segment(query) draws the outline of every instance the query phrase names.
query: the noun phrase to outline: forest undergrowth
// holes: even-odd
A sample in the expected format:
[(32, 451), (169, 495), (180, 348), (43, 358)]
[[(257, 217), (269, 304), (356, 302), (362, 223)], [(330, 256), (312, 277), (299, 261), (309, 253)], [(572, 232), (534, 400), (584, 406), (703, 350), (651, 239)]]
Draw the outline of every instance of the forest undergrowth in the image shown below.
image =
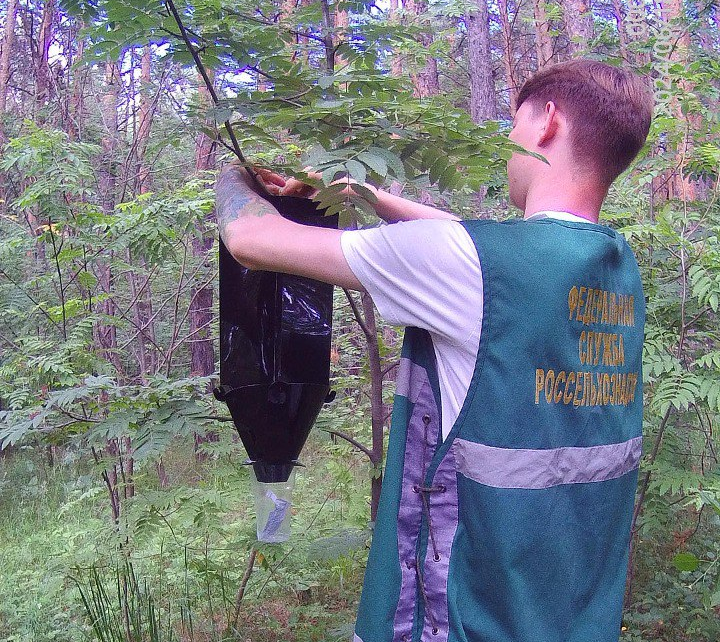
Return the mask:
[[(186, 497), (169, 512), (145, 502), (138, 509), (132, 539), (118, 556), (118, 533), (108, 527), (103, 492), (85, 466), (68, 460), (51, 468), (36, 452), (20, 452), (4, 459), (0, 476), (0, 569), (0, 642), (126, 640), (125, 630), (94, 632), (80, 593), (95, 599), (91, 612), (118, 616), (118, 575), (123, 578), (123, 565), (130, 563), (139, 589), (134, 600), (137, 621), (143, 621), (152, 605), (159, 627), (155, 637), (140, 632), (129, 640), (196, 642), (346, 642), (350, 639), (368, 550), (367, 494), (358, 491), (364, 462), (347, 465), (348, 448), (315, 434), (303, 458), (309, 464), (298, 476), (292, 539), (283, 545), (261, 544), (239, 610), (236, 601), (256, 532), (247, 469), (224, 457), (199, 464), (194, 462), (191, 444), (174, 444), (165, 460), (168, 474), (173, 480), (172, 498)], [(714, 642), (720, 634), (717, 609), (707, 609), (702, 600), (714, 586), (707, 569), (681, 570), (673, 560), (692, 534), (694, 544), (689, 548), (702, 557), (712, 546), (716, 525), (691, 510), (678, 517), (672, 539), (661, 544), (649, 539), (640, 541), (632, 603), (625, 613), (621, 642)], [(105, 605), (101, 604), (99, 585), (105, 590)]]
[[(354, 610), (359, 596), (369, 534), (367, 530), (367, 494), (358, 491), (358, 480), (365, 463), (350, 456), (346, 447), (318, 434), (311, 442), (302, 459), (308, 465), (297, 478), (291, 540), (284, 544), (262, 544), (255, 542), (255, 523), (248, 469), (242, 465), (244, 451), (228, 438), (225, 455), (196, 464), (191, 443), (173, 445), (165, 460), (166, 471), (173, 483), (172, 490), (147, 490), (121, 530), (107, 522), (103, 490), (86, 466), (68, 460), (51, 467), (36, 453), (22, 452), (3, 458), (0, 476), (0, 569), (0, 640), (6, 642), (99, 640), (166, 641), (250, 640), (254, 642), (347, 640), (351, 635)], [(258, 553), (240, 605), (237, 592), (248, 569), (249, 552), (254, 545)], [(135, 609), (129, 620), (138, 626), (128, 637), (121, 616), (121, 608)]]

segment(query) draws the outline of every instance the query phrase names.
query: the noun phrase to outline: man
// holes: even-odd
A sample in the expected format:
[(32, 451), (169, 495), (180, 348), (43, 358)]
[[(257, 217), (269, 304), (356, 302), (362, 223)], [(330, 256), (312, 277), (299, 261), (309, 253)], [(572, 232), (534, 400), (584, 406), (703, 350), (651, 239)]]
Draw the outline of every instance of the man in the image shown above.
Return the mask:
[[(218, 217), (221, 236), (236, 259), (249, 267), (291, 272), (370, 293), (381, 315), (392, 323), (407, 326), (381, 501), (357, 620), (355, 642), (618, 642), (630, 525), (641, 445), (642, 403), (641, 377), (644, 301), (637, 266), (623, 237), (597, 223), (601, 205), (613, 180), (626, 169), (645, 142), (651, 119), (652, 97), (635, 76), (597, 62), (578, 60), (546, 68), (523, 85), (510, 139), (547, 160), (515, 153), (507, 165), (511, 201), (524, 212), (524, 220), (508, 222), (460, 221), (446, 213), (378, 191), (377, 215), (392, 225), (352, 232), (301, 227), (281, 218), (256, 192), (241, 169), (228, 167), (218, 181)], [(267, 173), (266, 179), (276, 193), (297, 193), (298, 184)]]

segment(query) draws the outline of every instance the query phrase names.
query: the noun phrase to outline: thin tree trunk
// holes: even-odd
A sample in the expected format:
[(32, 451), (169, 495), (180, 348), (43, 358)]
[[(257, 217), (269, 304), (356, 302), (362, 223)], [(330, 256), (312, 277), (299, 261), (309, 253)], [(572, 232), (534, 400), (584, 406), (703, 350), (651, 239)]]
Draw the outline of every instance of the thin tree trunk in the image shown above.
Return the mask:
[[(121, 511), (120, 496), (120, 477), (118, 474), (118, 463), (114, 463), (105, 469), (103, 476), (108, 492), (112, 518), (115, 525), (119, 525)], [(108, 440), (105, 448), (105, 452), (117, 461), (120, 461), (120, 452), (117, 439)]]
[(8, 88), (8, 83), (10, 76), (10, 62), (14, 45), (18, 0), (8, 0), (5, 27), (0, 56), (0, 143), (4, 142), (4, 136), (2, 122), (3, 117), (6, 111)]
[[(214, 293), (212, 284), (201, 287), (191, 287), (190, 317), (190, 332), (193, 339), (190, 343), (191, 367), (191, 376), (211, 376), (215, 370), (215, 355), (211, 332), (213, 317), (213, 309)], [(200, 132), (196, 141), (195, 152), (195, 166), (198, 173), (213, 169), (216, 163), (216, 143)], [(192, 242), (192, 252), (194, 257), (202, 260), (206, 271), (210, 269), (210, 261), (209, 252), (214, 242), (214, 235), (207, 226), (200, 237), (194, 236)], [(199, 449), (200, 443), (218, 441), (219, 435), (214, 432), (208, 432), (204, 437), (195, 435), (196, 457), (202, 459)], [(202, 82), (198, 85), (202, 105), (211, 105), (211, 100), (208, 90)], [(214, 218), (214, 212), (209, 212), (206, 222)]]
[[(107, 62), (105, 70), (105, 89), (101, 102), (101, 113), (103, 121), (103, 131), (101, 143), (102, 154), (99, 160), (98, 193), (100, 206), (103, 212), (109, 216), (115, 209), (116, 192), (115, 159), (118, 140), (118, 128), (117, 107), (120, 79), (118, 65), (114, 62)], [(112, 323), (97, 322), (94, 331), (96, 344), (100, 346), (102, 356), (115, 367), (120, 376), (123, 369), (117, 351), (116, 328)], [(100, 303), (100, 312), (109, 319), (114, 318), (116, 309), (113, 297), (113, 283), (109, 260), (97, 260), (96, 265), (98, 281), (101, 289), (108, 297)]]
[(592, 39), (594, 34), (594, 28), (590, 4), (588, 0), (563, 0), (563, 13), (565, 30), (569, 43), (569, 49), (570, 57), (576, 56), (586, 48), (588, 44)]
[(50, 99), (50, 81), (49, 53), (53, 32), (52, 32), (55, 14), (55, 0), (47, 0), (44, 6), (40, 28), (36, 45), (35, 58), (36, 90), (35, 100), (38, 114)]
[[(421, 70), (411, 73), (411, 77), (414, 88), (414, 95), (419, 98), (425, 98), (434, 96), (440, 93), (440, 89), (437, 60), (433, 56), (428, 56), (426, 60), (425, 65)], [(416, 20), (419, 22), (423, 19), (428, 10), (428, 3), (424, 0), (407, 0), (405, 4), (408, 13), (414, 14)], [(426, 50), (430, 48), (434, 40), (430, 26), (428, 24), (419, 37), (419, 42)]]
[(385, 407), (383, 403), (382, 392), (383, 377), (377, 332), (377, 328), (374, 305), (369, 294), (362, 292), (361, 299), (365, 325), (367, 329), (367, 348), (368, 362), (371, 380), (371, 410), (372, 454), (371, 462), (374, 468), (371, 484), (371, 521), (376, 522), (382, 483), (382, 464), (384, 452), (384, 438)]
[[(154, 101), (151, 90), (151, 48), (148, 44), (143, 50), (140, 60), (140, 87), (138, 92), (132, 86), (130, 94), (133, 98), (129, 102), (135, 103), (134, 97), (139, 94), (137, 117), (133, 119), (133, 152), (125, 168), (125, 174), (132, 174), (132, 179), (126, 175), (125, 184), (134, 184), (134, 193), (139, 194), (149, 193), (151, 186), (151, 176), (150, 167), (146, 157), (146, 151), (150, 135), (154, 113)], [(131, 297), (134, 302), (132, 307), (133, 319), (138, 330), (136, 350), (140, 378), (144, 381), (148, 374), (156, 373), (158, 360), (155, 327), (153, 319), (153, 302), (151, 284), (143, 279), (134, 269), (126, 273)], [(137, 263), (142, 269), (146, 269), (146, 259), (142, 256), (132, 256), (128, 249), (128, 263), (132, 265)]]
[(150, 168), (146, 156), (146, 151), (153, 119), (153, 100), (151, 94), (151, 48), (149, 44), (144, 47), (141, 62), (141, 76), (140, 101), (138, 113), (138, 124), (136, 146), (138, 163), (137, 174), (138, 194), (144, 194), (150, 191)]
[[(5, 27), (0, 54), (0, 151), (7, 141), (7, 137), (4, 128), (4, 118), (7, 107), (8, 83), (10, 76), (10, 62), (14, 48), (15, 32), (18, 0), (9, 0), (6, 12), (6, 20)], [(0, 180), (0, 213), (4, 212), (6, 205), (6, 188), (4, 180)]]
[[(366, 292), (361, 295), (362, 313), (351, 294), (346, 290), (346, 295), (353, 310), (355, 317), (363, 332), (366, 342), (371, 385), (371, 419), (372, 447), (369, 454), (373, 470), (373, 476), (371, 482), (371, 521), (376, 522), (382, 484), (382, 466), (384, 451), (384, 433), (385, 411), (382, 394), (383, 375), (374, 305), (372, 299)], [(330, 52), (326, 50), (326, 59), (328, 63), (328, 73), (334, 73), (334, 59)], [(326, 7), (325, 14), (326, 25), (330, 26), (326, 0), (322, 0)], [(334, 42), (330, 38), (326, 40), (326, 47), (334, 48)], [(351, 228), (356, 229), (356, 221), (352, 221)]]
[(544, 0), (533, 0), (534, 4), (535, 43), (537, 62), (537, 69), (540, 70), (553, 60), (553, 42), (550, 33), (550, 25), (545, 6)]
[(488, 13), (487, 0), (475, 0), (476, 9), (466, 16), (466, 21), (468, 33), (468, 47), (470, 86), (470, 112), (472, 120), (477, 124), (497, 117), (497, 107), (490, 46), (489, 17)]
[(503, 62), (508, 93), (508, 101), (510, 116), (514, 116), (516, 109), (517, 98), (519, 91), (519, 84), (515, 78), (514, 65), (514, 52), (512, 26), (510, 22), (508, 4), (507, 0), (498, 0), (498, 8), (501, 27)]

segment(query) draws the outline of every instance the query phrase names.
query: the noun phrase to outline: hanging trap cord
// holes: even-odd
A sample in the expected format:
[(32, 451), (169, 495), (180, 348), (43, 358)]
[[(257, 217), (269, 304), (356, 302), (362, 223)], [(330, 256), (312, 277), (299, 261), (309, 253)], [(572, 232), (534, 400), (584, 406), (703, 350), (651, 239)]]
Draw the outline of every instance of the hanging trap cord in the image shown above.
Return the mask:
[[(219, 99), (212, 82), (209, 77), (207, 71), (191, 41), (173, 0), (164, 0), (166, 7), (172, 15), (179, 29), (182, 38), (195, 63), (195, 65), (203, 80), (214, 104), (217, 107), (219, 103)], [(233, 151), (242, 164), (246, 166), (250, 174), (256, 183), (264, 192), (266, 191), (264, 186), (253, 169), (247, 165), (247, 162), (238, 142), (229, 120), (225, 120), (224, 125), (232, 144)]]

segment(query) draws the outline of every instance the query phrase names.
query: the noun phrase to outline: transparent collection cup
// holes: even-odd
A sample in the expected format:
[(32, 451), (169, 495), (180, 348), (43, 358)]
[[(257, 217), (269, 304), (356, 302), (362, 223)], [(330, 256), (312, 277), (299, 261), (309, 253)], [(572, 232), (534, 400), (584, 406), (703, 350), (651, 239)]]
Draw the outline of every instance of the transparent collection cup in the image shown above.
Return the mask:
[(256, 474), (252, 471), (252, 488), (255, 502), (257, 533), (258, 540), (262, 542), (273, 543), (285, 542), (290, 538), (291, 532), (292, 493), (295, 481), (295, 473), (293, 469), (287, 481), (267, 483), (258, 481)]

